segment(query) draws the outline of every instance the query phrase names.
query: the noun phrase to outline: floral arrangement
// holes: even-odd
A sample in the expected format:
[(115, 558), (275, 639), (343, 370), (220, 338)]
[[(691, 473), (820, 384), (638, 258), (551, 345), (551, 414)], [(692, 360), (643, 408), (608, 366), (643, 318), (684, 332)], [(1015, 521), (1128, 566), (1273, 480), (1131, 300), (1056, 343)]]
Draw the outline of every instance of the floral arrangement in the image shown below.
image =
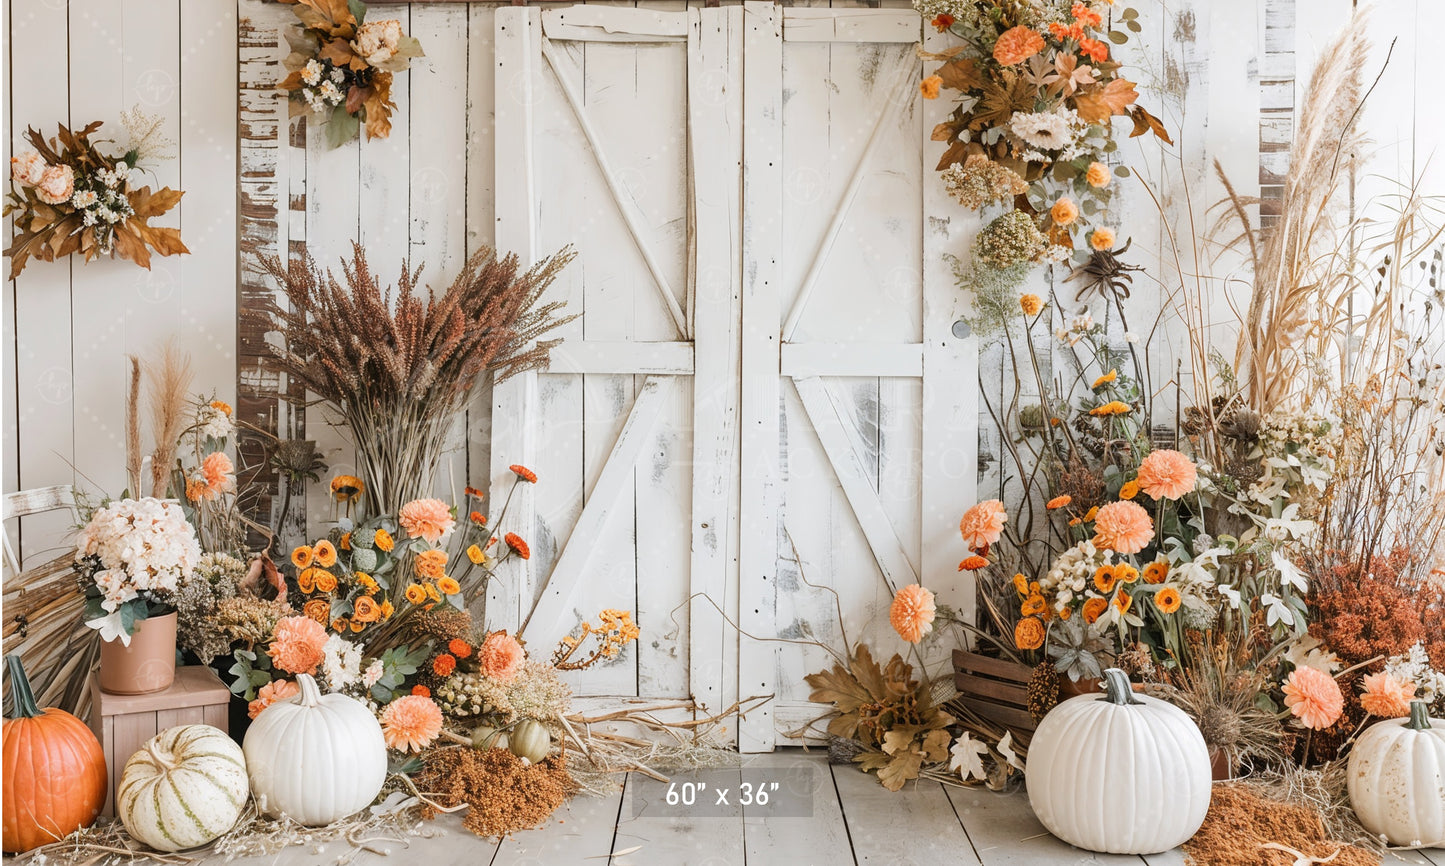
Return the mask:
[(135, 184), (135, 174), (145, 162), (167, 158), (174, 143), (162, 137), (160, 117), (145, 115), (137, 109), (121, 115), (130, 140), (119, 153), (100, 146), (111, 142), (91, 139), (103, 124), (97, 120), (76, 131), (62, 124), (49, 142), (35, 127), (27, 130), (26, 137), (33, 149), (11, 157), (11, 191), (6, 197), (4, 215), (14, 214), (15, 235), (4, 254), (11, 258), (11, 277), (18, 275), (32, 257), (48, 262), (79, 252), (87, 262), (102, 256), (121, 256), (149, 270), (151, 253), (166, 256), (188, 253), (178, 229), (150, 226), (149, 221), (168, 212), (179, 203), (183, 193), (166, 187), (156, 190)]
[(294, 6), (301, 25), (298, 32), (286, 34), (292, 51), (283, 64), (290, 73), (277, 87), (290, 93), (294, 110), (328, 115), (327, 142), (332, 148), (356, 138), (363, 122), (369, 139), (388, 137), (391, 129), (390, 116), (396, 106), (390, 97), (394, 74), (408, 69), (412, 58), (425, 56), (417, 39), (405, 35), (397, 19), (366, 21), (368, 6), (360, 0), (280, 0)]
[(177, 502), (149, 497), (138, 499), (126, 499), (97, 508), (78, 535), (75, 567), (89, 582), (86, 587), (86, 624), (99, 631), (104, 641), (120, 640), (128, 646), (138, 620), (169, 612), (169, 597), (197, 566), (202, 554), (193, 529)]
[(1129, 176), (1128, 168), (1107, 165), (1115, 149), (1112, 118), (1127, 115), (1133, 122), (1132, 136), (1151, 132), (1169, 142), (1163, 123), (1138, 104), (1135, 84), (1120, 73), (1120, 64), (1110, 58), (1111, 45), (1121, 45), (1141, 29), (1134, 9), (1116, 9), (1112, 0), (915, 0), (914, 7), (940, 32), (960, 40), (956, 46), (924, 56), (940, 63), (919, 85), (922, 97), (935, 100), (948, 91), (957, 102), (948, 118), (933, 129), (932, 138), (948, 145), (937, 166), (948, 194), (965, 207), (992, 215), (976, 240), (971, 260), (961, 265), (959, 277), (976, 290), (998, 292), (1021, 281), (1031, 267), (1041, 262), (1088, 261), (1093, 253), (1112, 252), (1117, 241), (1110, 208), (1114, 176)]

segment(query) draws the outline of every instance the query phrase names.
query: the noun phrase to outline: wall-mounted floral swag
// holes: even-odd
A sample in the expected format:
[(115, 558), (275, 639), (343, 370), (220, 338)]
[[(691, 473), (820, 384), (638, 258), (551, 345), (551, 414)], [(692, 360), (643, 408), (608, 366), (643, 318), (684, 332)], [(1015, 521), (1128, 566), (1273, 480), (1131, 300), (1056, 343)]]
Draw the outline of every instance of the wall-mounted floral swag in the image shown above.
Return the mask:
[(411, 58), (425, 56), (418, 40), (403, 33), (399, 20), (366, 21), (367, 5), (359, 0), (278, 0), (294, 6), (302, 27), (285, 35), (292, 51), (283, 64), (291, 73), (277, 86), (290, 94), (293, 115), (308, 111), (329, 115), (326, 130), (327, 145), (334, 148), (357, 137), (364, 121), (368, 139), (387, 138), (391, 130), (390, 115), (396, 107), (390, 96), (394, 74), (408, 69)]

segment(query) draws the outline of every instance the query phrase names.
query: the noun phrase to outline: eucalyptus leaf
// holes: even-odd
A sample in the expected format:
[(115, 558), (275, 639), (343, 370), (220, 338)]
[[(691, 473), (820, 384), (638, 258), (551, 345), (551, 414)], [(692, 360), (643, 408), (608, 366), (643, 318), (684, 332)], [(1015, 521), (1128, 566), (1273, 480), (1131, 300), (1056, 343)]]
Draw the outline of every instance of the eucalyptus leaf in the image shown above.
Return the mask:
[(347, 0), (348, 9), (356, 20), (358, 27), (364, 22), (368, 7), (362, 0)]
[(1108, 37), (1111, 42), (1117, 45), (1122, 45), (1128, 41), (1128, 35), (1120, 31), (1110, 31)]
[(334, 149), (358, 137), (360, 126), (360, 121), (358, 117), (347, 112), (344, 107), (338, 106), (332, 112), (328, 121), (325, 125), (327, 147)]

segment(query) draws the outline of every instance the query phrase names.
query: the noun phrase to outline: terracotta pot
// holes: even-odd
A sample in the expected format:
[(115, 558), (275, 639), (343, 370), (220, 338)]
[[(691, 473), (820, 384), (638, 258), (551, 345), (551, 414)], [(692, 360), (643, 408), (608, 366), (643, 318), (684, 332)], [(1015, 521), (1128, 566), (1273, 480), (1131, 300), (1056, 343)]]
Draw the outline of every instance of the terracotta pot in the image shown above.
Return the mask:
[(1226, 751), (1217, 747), (1210, 747), (1210, 753), (1212, 781), (1225, 781), (1233, 777), (1232, 768), (1228, 761)]
[(102, 691), (114, 694), (143, 694), (165, 690), (171, 686), (175, 672), (177, 614), (173, 612), (163, 616), (148, 618), (137, 623), (128, 647), (118, 639), (101, 644), (99, 675), (99, 685)]
[(1059, 701), (1082, 695), (1103, 694), (1102, 678), (1086, 678), (1075, 681), (1065, 674), (1059, 676)]

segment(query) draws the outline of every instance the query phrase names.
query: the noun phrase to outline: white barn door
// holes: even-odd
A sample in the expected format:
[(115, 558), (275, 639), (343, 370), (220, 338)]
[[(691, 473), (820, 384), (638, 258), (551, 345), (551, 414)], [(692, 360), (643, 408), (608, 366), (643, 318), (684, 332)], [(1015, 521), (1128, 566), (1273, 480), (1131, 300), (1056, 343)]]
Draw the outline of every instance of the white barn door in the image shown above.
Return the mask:
[(511, 487), (510, 463), (529, 464), (541, 480), (516, 491), (506, 520), (529, 540), (533, 558), (508, 572), (489, 600), (489, 624), (526, 621), (524, 636), (537, 654), (546, 655), (557, 640), (606, 607), (634, 610), (643, 636), (621, 656), (573, 679), (583, 695), (687, 698), (714, 712), (735, 699), (737, 640), (716, 609), (690, 598), (703, 592), (724, 606), (736, 585), (739, 274), (740, 55), (735, 49), (742, 9), (687, 9), (680, 3), (644, 9), (614, 7), (498, 8), (496, 15), (497, 244), (533, 260), (572, 243), (579, 254), (552, 290), (579, 318), (568, 326), (548, 372), (515, 377), (494, 390), (492, 444), (492, 514)]
[[(955, 572), (963, 550), (954, 526), (972, 496), (976, 477), (973, 346), (950, 331), (963, 302), (949, 275), (931, 266), (948, 250), (948, 220), (927, 220), (924, 200), (935, 186), (919, 90), (921, 19), (911, 8), (877, 9), (802, 8), (749, 3), (745, 103), (744, 300), (742, 622), (745, 633), (843, 646), (866, 639), (884, 658), (905, 646), (887, 626), (887, 608), (897, 588), (922, 580), (943, 602), (972, 615), (972, 586)], [(748, 752), (799, 742), (779, 736), (803, 726), (827, 708), (807, 703), (805, 675), (832, 663), (823, 649), (802, 644), (745, 640), (742, 644), (742, 691), (775, 694), (773, 704), (742, 722), (740, 744)]]

